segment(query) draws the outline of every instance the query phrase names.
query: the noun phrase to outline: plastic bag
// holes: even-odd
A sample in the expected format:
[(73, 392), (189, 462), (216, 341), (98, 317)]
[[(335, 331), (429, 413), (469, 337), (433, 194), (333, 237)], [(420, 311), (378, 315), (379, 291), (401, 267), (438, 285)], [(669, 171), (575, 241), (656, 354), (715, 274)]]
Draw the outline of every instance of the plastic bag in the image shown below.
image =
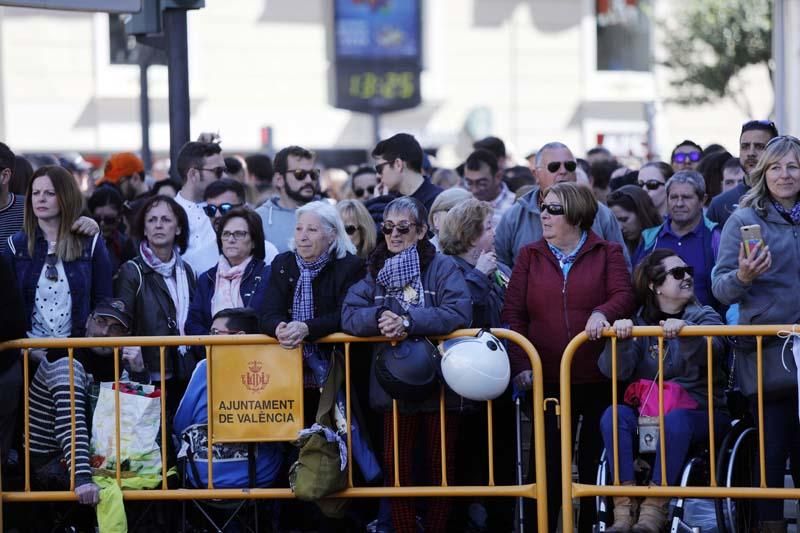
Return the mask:
[[(141, 385), (134, 383), (127, 383), (120, 387), (120, 439), (122, 470), (143, 475), (160, 474), (162, 466), (160, 448), (156, 441), (160, 427), (160, 392), (150, 385)], [(101, 384), (97, 403), (92, 420), (91, 453), (93, 467), (111, 470), (116, 470), (115, 393), (113, 389), (114, 382)]]
[[(674, 516), (675, 512), (673, 508), (673, 517), (670, 523), (671, 527), (670, 531), (683, 532), (689, 533), (695, 528), (699, 528), (704, 533), (715, 533), (719, 531), (715, 504), (714, 500), (710, 499), (686, 498), (683, 502), (682, 517)], [(679, 521), (676, 525), (675, 521)]]

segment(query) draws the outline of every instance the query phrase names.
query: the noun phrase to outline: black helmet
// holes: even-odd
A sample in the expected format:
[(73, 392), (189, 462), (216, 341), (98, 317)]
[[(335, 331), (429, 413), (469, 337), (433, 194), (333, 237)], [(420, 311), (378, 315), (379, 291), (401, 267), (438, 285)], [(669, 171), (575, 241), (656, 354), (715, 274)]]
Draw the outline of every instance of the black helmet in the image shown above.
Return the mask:
[(377, 354), (375, 362), (375, 370), (377, 381), (386, 392), (394, 399), (417, 400), (425, 400), (432, 393), (439, 382), (439, 367), (440, 361), (438, 351), (434, 345), (427, 339), (423, 337), (412, 337), (393, 345), (389, 343), (384, 344)]

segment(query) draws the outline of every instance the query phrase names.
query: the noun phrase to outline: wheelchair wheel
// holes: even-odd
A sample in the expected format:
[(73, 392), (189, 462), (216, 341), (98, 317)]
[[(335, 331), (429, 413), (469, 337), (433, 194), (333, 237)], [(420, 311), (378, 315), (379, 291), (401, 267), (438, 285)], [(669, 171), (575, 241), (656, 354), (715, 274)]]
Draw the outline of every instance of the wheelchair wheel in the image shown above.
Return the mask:
[[(757, 486), (755, 479), (756, 463), (758, 444), (757, 432), (751, 422), (739, 421), (730, 430), (723, 440), (717, 462), (717, 484), (722, 487), (753, 487)], [(755, 522), (753, 501), (739, 498), (723, 498), (715, 500), (716, 504), (717, 521), (721, 532), (734, 533), (745, 533), (750, 531)]]

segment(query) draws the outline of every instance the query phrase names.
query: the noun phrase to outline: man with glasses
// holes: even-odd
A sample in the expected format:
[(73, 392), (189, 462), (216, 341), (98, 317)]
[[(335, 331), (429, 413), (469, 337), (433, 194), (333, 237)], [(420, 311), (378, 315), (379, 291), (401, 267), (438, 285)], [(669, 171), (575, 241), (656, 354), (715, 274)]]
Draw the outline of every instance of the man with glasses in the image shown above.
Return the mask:
[(199, 274), (206, 271), (215, 265), (218, 258), (216, 246), (216, 236), (212, 225), (204, 210), (205, 205), (203, 201), (205, 191), (208, 186), (222, 177), (226, 170), (224, 159), (220, 145), (215, 142), (187, 142), (180, 150), (177, 160), (177, 170), (183, 184), (181, 189), (175, 197), (176, 202), (185, 210), (189, 223), (189, 246), (182, 256), (183, 260), (189, 263), (195, 273)]
[(703, 153), (702, 148), (696, 143), (690, 140), (684, 140), (675, 147), (672, 152), (670, 161), (675, 172), (683, 170), (696, 170)]
[(739, 160), (745, 172), (744, 181), (732, 189), (716, 196), (711, 202), (706, 215), (711, 220), (723, 227), (729, 216), (738, 206), (739, 200), (750, 188), (746, 178), (754, 169), (769, 140), (778, 136), (778, 131), (774, 123), (768, 120), (751, 120), (742, 125), (740, 136), (739, 153)]
[(272, 183), (278, 193), (256, 210), (261, 217), (265, 236), (281, 254), (289, 250), (289, 242), (294, 235), (296, 209), (310, 202), (318, 199), (319, 191), (320, 170), (314, 167), (314, 154), (308, 150), (299, 146), (289, 146), (276, 153), (273, 161), (274, 173)]
[[(496, 230), (495, 237), (495, 244), (498, 261), (508, 265), (513, 265), (519, 251), (524, 246), (542, 238), (542, 228), (540, 218), (540, 206), (543, 200), (542, 192), (554, 184), (563, 181), (576, 182), (576, 174), (577, 162), (569, 148), (560, 142), (551, 142), (546, 144), (537, 152), (535, 160), (535, 175), (537, 183), (532, 190), (521, 197), (503, 216)], [(627, 259), (627, 249), (618, 224), (613, 214), (604, 204), (598, 203), (598, 211), (593, 224), (592, 229), (597, 235), (606, 240), (621, 243)]]
[(516, 197), (509, 189), (503, 180), (503, 174), (500, 170), (498, 160), (492, 152), (484, 149), (478, 149), (468, 156), (464, 168), (464, 186), (479, 200), (488, 202), (494, 209), (493, 220), (493, 226), (497, 227), (503, 214), (514, 204)]

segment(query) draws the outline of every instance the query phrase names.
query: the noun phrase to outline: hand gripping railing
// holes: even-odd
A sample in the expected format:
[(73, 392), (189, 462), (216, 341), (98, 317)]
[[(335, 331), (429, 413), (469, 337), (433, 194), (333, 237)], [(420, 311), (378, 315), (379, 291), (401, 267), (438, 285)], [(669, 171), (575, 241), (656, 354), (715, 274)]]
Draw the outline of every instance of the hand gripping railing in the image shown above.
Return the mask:
[[(203, 489), (167, 489), (167, 447), (162, 444), (168, 442), (166, 418), (165, 348), (171, 346), (205, 346), (208, 351), (214, 346), (243, 346), (259, 344), (278, 344), (276, 339), (262, 335), (233, 335), (223, 336), (76, 338), (21, 339), (0, 344), (0, 350), (21, 349), (23, 353), (24, 395), (24, 463), (25, 482), (23, 491), (0, 492), (3, 502), (60, 501), (75, 501), (76, 421), (75, 413), (74, 350), (80, 348), (113, 347), (115, 383), (120, 379), (120, 346), (156, 346), (160, 348), (162, 473), (161, 488), (152, 490), (124, 490), (123, 495), (126, 500), (252, 499), (294, 498), (289, 488), (255, 488), (213, 489), (212, 453), (208, 458), (208, 487)], [(348, 465), (348, 488), (332, 496), (352, 498), (413, 497), (510, 497), (536, 499), (539, 531), (547, 531), (547, 514), (543, 412), (543, 395), (541, 362), (535, 349), (523, 335), (504, 329), (493, 329), (492, 334), (519, 345), (529, 357), (534, 376), (531, 396), (535, 475), (535, 484), (495, 486), (493, 461), (492, 408), (489, 400), (487, 432), (489, 456), (487, 486), (457, 486), (449, 484), (446, 475), (446, 414), (444, 388), (440, 394), (441, 480), (440, 486), (400, 486), (397, 424), (398, 402), (393, 400), (394, 487), (363, 487), (353, 485), (351, 425), (347, 423)], [(33, 348), (66, 348), (69, 361), (71, 440), (70, 491), (32, 491), (30, 480), (30, 395), (28, 387), (31, 369), (29, 351)], [(319, 339), (317, 343), (344, 343), (347, 420), (351, 420), (351, 400), (350, 347), (352, 343), (387, 342), (386, 337), (360, 338), (338, 333)], [(120, 393), (118, 385), (115, 389), (115, 450), (120, 450)], [(436, 339), (440, 341), (455, 337), (476, 335), (477, 329), (457, 331)], [(209, 453), (213, 442), (213, 418), (208, 417)], [(121, 461), (117, 460), (115, 478), (121, 484)], [(210, 382), (207, 388), (208, 406), (212, 405)]]
[[(706, 487), (689, 487), (667, 486), (666, 457), (670, 450), (665, 446), (663, 378), (664, 356), (663, 328), (654, 326), (638, 326), (633, 328), (632, 337), (658, 337), (658, 382), (660, 464), (662, 481), (660, 486), (641, 486), (619, 485), (619, 444), (617, 407), (618, 389), (617, 370), (618, 366), (617, 341), (613, 329), (607, 327), (603, 335), (610, 340), (612, 348), (611, 368), (612, 372), (612, 396), (611, 400), (613, 431), (613, 485), (599, 486), (572, 482), (572, 446), (573, 442), (571, 412), (571, 366), (575, 352), (589, 339), (585, 332), (578, 334), (567, 346), (562, 357), (560, 374), (561, 422), (563, 531), (573, 531), (573, 498), (596, 496), (725, 498), (766, 499), (800, 499), (800, 489), (766, 487), (763, 418), (764, 401), (763, 394), (763, 337), (797, 330), (797, 325), (721, 326), (686, 326), (679, 333), (680, 337), (705, 336), (707, 341), (707, 364), (710, 486)], [(717, 487), (714, 421), (714, 371), (715, 365), (712, 341), (715, 336), (741, 336), (756, 337), (757, 392), (757, 417), (760, 483), (758, 487)], [(737, 358), (743, 355), (737, 352)]]

